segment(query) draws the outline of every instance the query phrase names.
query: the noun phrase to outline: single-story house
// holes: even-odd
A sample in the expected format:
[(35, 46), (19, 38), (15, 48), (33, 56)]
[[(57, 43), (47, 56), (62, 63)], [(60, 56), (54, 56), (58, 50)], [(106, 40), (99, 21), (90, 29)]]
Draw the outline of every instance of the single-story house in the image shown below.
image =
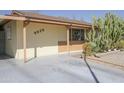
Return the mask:
[(13, 12), (9, 15), (0, 16), (0, 53), (4, 53), (8, 55), (17, 59), (23, 59), (24, 61), (25, 62), (30, 59), (36, 57), (49, 55), (58, 54), (76, 51), (81, 51), (82, 49), (82, 45), (84, 41), (85, 37), (85, 33), (90, 29), (91, 29), (91, 24), (84, 21), (80, 21), (61, 17), (56, 17), (44, 15), (23, 11), (11, 11)]

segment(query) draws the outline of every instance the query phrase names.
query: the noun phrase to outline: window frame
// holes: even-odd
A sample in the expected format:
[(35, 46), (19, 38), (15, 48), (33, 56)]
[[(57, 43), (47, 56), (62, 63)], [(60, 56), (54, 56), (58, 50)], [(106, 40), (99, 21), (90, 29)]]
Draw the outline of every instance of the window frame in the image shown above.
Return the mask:
[[(71, 28), (71, 29), (69, 29), (69, 39), (70, 41), (84, 41), (85, 40), (85, 29)], [(77, 32), (81, 33), (79, 34), (80, 36), (75, 36), (74, 38), (73, 35), (74, 32), (73, 31), (75, 31), (76, 32), (77, 29)], [(77, 39), (73, 39), (77, 37), (80, 37), (80, 40), (77, 40)], [(78, 33), (74, 35), (78, 35)], [(83, 35), (81, 36), (81, 35)], [(79, 30), (79, 31), (78, 31)], [(82, 38), (82, 39), (81, 39)]]

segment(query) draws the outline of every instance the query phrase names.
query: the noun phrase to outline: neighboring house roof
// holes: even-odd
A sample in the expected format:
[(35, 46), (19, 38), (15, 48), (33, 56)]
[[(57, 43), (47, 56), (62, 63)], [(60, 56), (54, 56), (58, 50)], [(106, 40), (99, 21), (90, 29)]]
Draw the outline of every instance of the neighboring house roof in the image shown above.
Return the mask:
[(59, 22), (63, 22), (67, 23), (74, 24), (84, 25), (91, 26), (91, 24), (87, 22), (83, 21), (82, 21), (71, 19), (66, 18), (62, 17), (55, 17), (41, 14), (35, 13), (24, 11), (20, 11), (14, 10), (13, 12), (12, 10), (12, 15), (20, 16), (23, 17), (35, 19), (42, 20), (46, 20)]

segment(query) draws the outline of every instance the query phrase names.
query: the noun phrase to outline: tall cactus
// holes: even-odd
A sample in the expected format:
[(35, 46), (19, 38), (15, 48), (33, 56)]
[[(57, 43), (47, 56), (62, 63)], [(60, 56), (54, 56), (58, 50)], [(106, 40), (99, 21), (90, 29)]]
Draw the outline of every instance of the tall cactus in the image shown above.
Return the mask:
[(117, 16), (110, 13), (107, 13), (104, 18), (99, 18), (97, 20), (94, 16), (93, 20), (92, 31), (91, 30), (88, 34), (87, 32), (87, 38), (90, 42), (94, 42), (96, 45), (96, 50), (103, 51), (111, 49), (116, 48), (116, 44), (121, 40), (122, 36), (123, 34), (124, 36), (124, 20), (118, 17)]

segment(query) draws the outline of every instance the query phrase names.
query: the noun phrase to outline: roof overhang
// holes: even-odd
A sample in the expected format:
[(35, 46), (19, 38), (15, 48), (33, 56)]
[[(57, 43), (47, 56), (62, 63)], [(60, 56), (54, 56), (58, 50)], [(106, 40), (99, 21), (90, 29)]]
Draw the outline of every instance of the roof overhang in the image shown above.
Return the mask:
[(12, 16), (8, 16), (0, 15), (0, 25), (4, 25), (5, 24), (9, 21), (14, 20), (26, 21), (26, 18), (24, 17), (20, 17)]
[(27, 19), (25, 17), (21, 17), (11, 16), (6, 16), (0, 15), (0, 19), (7, 20), (18, 20), (25, 21)]
[(5, 24), (5, 22), (12, 20), (26, 21), (31, 22), (43, 23), (50, 24), (63, 25), (67, 26), (78, 27), (83, 28), (81, 27), (87, 28), (91, 28), (91, 25), (79, 24), (75, 23), (63, 22), (56, 21), (41, 19), (30, 18), (15, 16), (6, 16), (0, 15), (0, 21), (1, 19), (0, 24)]
[(34, 19), (29, 19), (26, 21), (34, 22), (43, 23), (50, 24), (63, 25), (67, 26), (71, 26), (74, 27), (72, 26), (77, 27), (81, 27), (90, 28), (92, 26), (90, 25), (79, 24), (71, 23), (64, 22), (54, 21), (48, 20)]

